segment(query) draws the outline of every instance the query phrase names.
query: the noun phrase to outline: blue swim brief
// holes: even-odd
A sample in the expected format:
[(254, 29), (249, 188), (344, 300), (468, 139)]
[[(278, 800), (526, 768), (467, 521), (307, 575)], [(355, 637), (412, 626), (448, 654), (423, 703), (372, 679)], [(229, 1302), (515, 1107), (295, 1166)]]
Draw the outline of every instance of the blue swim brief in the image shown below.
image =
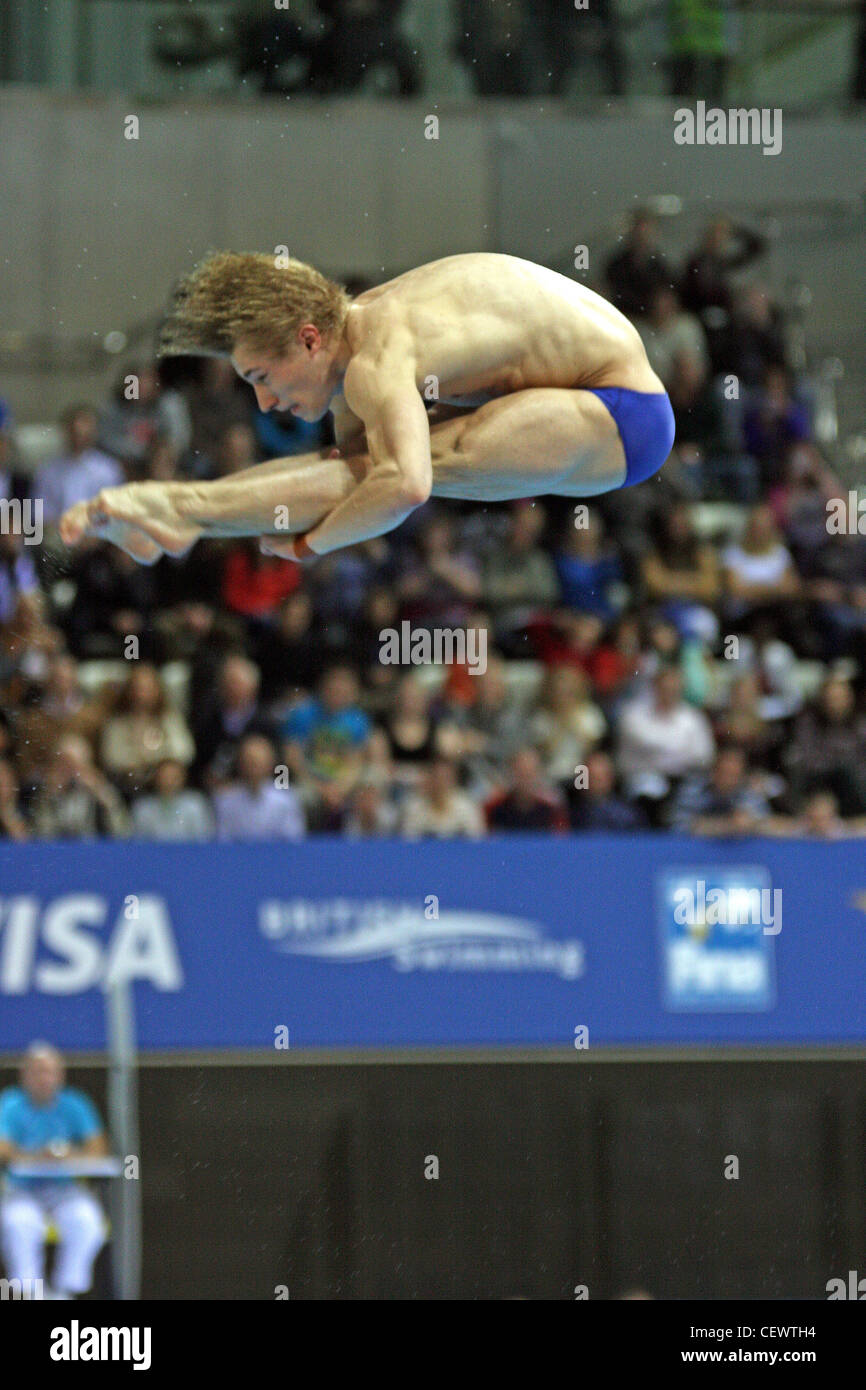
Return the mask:
[(640, 392), (626, 388), (588, 388), (602, 401), (617, 425), (623, 445), (627, 470), (623, 487), (641, 483), (657, 472), (668, 458), (675, 438), (675, 421), (672, 407), (667, 392), (654, 393)]

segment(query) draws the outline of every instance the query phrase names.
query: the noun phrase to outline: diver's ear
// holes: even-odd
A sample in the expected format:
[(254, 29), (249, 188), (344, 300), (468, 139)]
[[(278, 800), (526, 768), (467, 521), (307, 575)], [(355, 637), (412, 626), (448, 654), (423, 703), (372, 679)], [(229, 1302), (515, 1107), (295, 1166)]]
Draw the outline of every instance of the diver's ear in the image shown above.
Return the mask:
[(309, 352), (313, 353), (319, 350), (322, 344), (321, 334), (315, 325), (311, 323), (306, 323), (298, 330), (298, 340), (301, 346)]

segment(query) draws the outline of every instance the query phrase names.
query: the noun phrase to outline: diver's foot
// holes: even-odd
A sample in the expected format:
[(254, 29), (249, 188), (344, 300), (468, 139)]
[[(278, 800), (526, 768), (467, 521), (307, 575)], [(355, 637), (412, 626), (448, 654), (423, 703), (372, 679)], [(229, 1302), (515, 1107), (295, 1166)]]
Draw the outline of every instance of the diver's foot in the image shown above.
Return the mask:
[(71, 507), (61, 518), (59, 528), (61, 538), (67, 545), (74, 546), (87, 536), (113, 543), (141, 564), (151, 565), (157, 562), (165, 553), (159, 545), (143, 532), (124, 522), (107, 520), (98, 524), (90, 515), (88, 503), (84, 502)]
[(72, 508), (61, 518), (60, 535), (67, 544), (74, 545), (87, 534), (112, 541), (142, 563), (153, 564), (163, 552), (173, 556), (182, 556), (192, 547), (202, 534), (201, 528), (180, 518), (171, 499), (170, 484), (147, 482), (104, 489), (92, 500)]

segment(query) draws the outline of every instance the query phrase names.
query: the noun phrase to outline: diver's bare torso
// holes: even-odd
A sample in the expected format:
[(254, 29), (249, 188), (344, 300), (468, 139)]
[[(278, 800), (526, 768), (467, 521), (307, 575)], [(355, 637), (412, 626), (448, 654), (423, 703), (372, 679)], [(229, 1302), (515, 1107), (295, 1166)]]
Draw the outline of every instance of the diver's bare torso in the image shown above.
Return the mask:
[(415, 358), (417, 386), (429, 398), (431, 377), (441, 402), (471, 408), (484, 401), (532, 387), (586, 388), (621, 387), (650, 392), (662, 391), (664, 386), (649, 366), (641, 339), (632, 324), (601, 296), (560, 274), (519, 258), (491, 253), (474, 253), (450, 257), (418, 267), (360, 295), (352, 304), (345, 330), (352, 353), (386, 350), (394, 339)]
[[(537, 387), (583, 391), (587, 388), (623, 387), (642, 392), (663, 392), (664, 386), (649, 365), (641, 339), (632, 324), (601, 296), (560, 274), (518, 258), (492, 253), (471, 253), (447, 258), (418, 267), (360, 295), (350, 309), (344, 333), (351, 357), (345, 380), (346, 391), (332, 402), (338, 424), (351, 420), (351, 360), (363, 361), (380, 373), (411, 363), (417, 389), (425, 400), (439, 403), (429, 416), (431, 426), (497, 399)], [(432, 455), (434, 496), (496, 500), (520, 496), (537, 482), (538, 459), (528, 458), (525, 473), (511, 465), (498, 477), (495, 467), (474, 471), (446, 448), (438, 449), (435, 429)], [(624, 469), (621, 440), (600, 400), (585, 395), (583, 407), (596, 427), (586, 432), (586, 448), (574, 453), (574, 476), (581, 493), (593, 493), (592, 473), (599, 477), (599, 490), (608, 487), (611, 470)], [(571, 491), (565, 481), (560, 491)]]

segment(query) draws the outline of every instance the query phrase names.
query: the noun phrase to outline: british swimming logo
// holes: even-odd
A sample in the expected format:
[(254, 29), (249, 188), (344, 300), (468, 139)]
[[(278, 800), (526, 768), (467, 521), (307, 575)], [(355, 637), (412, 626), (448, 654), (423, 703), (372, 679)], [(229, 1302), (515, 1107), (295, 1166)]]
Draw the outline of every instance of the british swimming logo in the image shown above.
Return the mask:
[(657, 907), (661, 942), (664, 1006), (671, 1011), (767, 1011), (776, 1004), (774, 938), (782, 929), (781, 889), (773, 889), (768, 871), (760, 866), (670, 868), (659, 874), (657, 881)]
[(545, 938), (541, 925), (530, 920), (480, 911), (444, 910), (430, 920), (422, 905), (404, 902), (336, 899), (324, 900), (295, 899), (285, 901), (267, 900), (259, 905), (259, 930), (280, 952), (342, 965), (388, 960), (399, 971), (550, 971), (569, 981), (584, 974), (585, 952), (581, 941)]

